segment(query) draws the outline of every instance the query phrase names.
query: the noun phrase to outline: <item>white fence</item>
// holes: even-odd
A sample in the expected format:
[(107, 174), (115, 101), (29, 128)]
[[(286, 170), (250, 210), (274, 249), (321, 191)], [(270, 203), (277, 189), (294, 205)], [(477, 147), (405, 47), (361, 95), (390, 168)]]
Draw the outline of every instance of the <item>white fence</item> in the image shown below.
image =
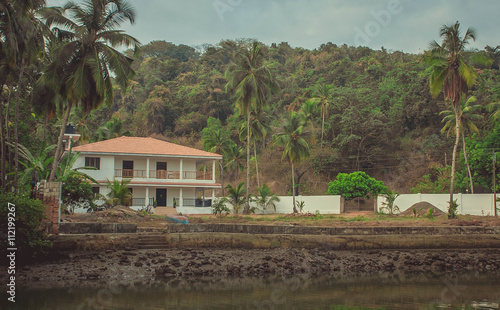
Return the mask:
[[(296, 202), (304, 201), (303, 213), (316, 213), (316, 211), (322, 214), (341, 214), (344, 210), (343, 200), (340, 196), (327, 195), (323, 196), (296, 196)], [(268, 210), (267, 213), (276, 213), (285, 214), (293, 212), (293, 196), (279, 196), (280, 201), (276, 203), (276, 212), (273, 210)], [(177, 211), (183, 214), (211, 214), (212, 211), (211, 207), (178, 207)], [(233, 212), (234, 208), (231, 204), (227, 203), (226, 206)], [(256, 214), (265, 213), (258, 208), (257, 208)], [(256, 203), (251, 203), (250, 207), (257, 207)]]
[[(493, 194), (454, 194), (453, 199), (456, 199), (458, 204), (458, 213), (464, 215), (471, 215), (488, 216), (495, 215), (494, 209), (495, 207), (495, 200)], [(395, 199), (395, 204), (399, 209), (401, 213), (412, 207), (415, 203), (422, 202), (428, 202), (445, 213), (448, 213), (449, 199), (449, 194), (402, 194)], [(380, 195), (377, 200), (377, 207), (379, 212), (384, 205), (382, 204), (387, 200)]]

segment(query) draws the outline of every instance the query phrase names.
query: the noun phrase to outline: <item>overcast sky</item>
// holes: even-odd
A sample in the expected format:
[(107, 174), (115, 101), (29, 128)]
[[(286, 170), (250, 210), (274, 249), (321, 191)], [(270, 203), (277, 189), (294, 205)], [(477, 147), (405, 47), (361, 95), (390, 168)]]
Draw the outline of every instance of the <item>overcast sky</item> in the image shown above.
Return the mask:
[[(254, 38), (267, 44), (284, 42), (288, 42), (292, 47), (317, 48), (324, 43), (331, 42), (338, 45), (368, 46), (374, 49), (384, 47), (389, 50), (396, 50), (414, 53), (424, 52), (431, 40), (439, 41), (439, 30), (443, 24), (452, 24), (458, 20), (464, 30), (469, 27), (476, 28), (477, 40), (471, 46), (482, 50), (486, 45), (495, 46), (500, 45), (500, 0), (494, 0), (127, 0), (136, 8), (137, 18), (135, 25), (123, 25), (122, 29), (146, 44), (154, 40), (164, 40), (178, 44), (195, 46), (207, 43), (215, 44), (224, 39)], [(48, 5), (63, 5), (66, 0), (48, 0)]]

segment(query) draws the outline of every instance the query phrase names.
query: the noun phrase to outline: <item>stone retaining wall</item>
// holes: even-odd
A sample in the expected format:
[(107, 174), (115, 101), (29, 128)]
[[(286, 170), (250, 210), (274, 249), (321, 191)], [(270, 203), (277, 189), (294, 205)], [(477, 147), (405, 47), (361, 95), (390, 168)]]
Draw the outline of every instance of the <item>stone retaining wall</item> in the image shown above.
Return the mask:
[(107, 233), (137, 233), (137, 224), (125, 223), (75, 223), (71, 222), (69, 223), (61, 223), (59, 227), (59, 232), (62, 234), (88, 234), (92, 233), (96, 234)]
[(500, 234), (500, 227), (464, 226), (434, 227), (324, 227), (284, 225), (280, 226), (262, 225), (226, 224), (191, 224), (187, 225), (179, 224), (167, 224), (166, 231), (170, 233), (184, 233), (207, 232), (262, 234), (282, 234), (305, 235), (330, 235), (334, 236), (343, 235), (411, 235), (415, 234), (432, 235), (446, 235), (469, 234)]

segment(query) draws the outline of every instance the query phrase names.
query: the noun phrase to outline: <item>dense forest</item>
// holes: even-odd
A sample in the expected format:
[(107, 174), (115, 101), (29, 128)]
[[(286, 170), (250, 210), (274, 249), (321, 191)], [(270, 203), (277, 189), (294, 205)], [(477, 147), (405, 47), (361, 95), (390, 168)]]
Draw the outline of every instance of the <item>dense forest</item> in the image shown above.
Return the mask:
[[(452, 155), (456, 138), (453, 121), (443, 93), (433, 97), (429, 87), (432, 65), (425, 61), (426, 55), (348, 46), (328, 42), (311, 51), (282, 42), (269, 45), (260, 44), (263, 60), (262, 67), (268, 68), (276, 87), (264, 98), (268, 108), (251, 112), (251, 191), (255, 192), (257, 186), (267, 183), (273, 191), (283, 195), (290, 194), (294, 182), (297, 193), (304, 195), (325, 194), (331, 181), (341, 172), (363, 171), (399, 193), (417, 192), (444, 193), (449, 190)], [(112, 100), (98, 100), (99, 104), (77, 105), (67, 110), (61, 101), (47, 107), (47, 92), (39, 91), (38, 81), (47, 74), (45, 66), (50, 63), (50, 54), (33, 61), (33, 56), (17, 59), (2, 58), (1, 120), (6, 181), (3, 186), (13, 187), (16, 155), (13, 142), (17, 133), (22, 155), (19, 168), (20, 188), (26, 188), (31, 180), (29, 167), (39, 165), (46, 169), (55, 150), (49, 146), (56, 143), (66, 111), (70, 110), (69, 123), (74, 124), (81, 135), (80, 144), (103, 140), (123, 135), (149, 136), (220, 153), (225, 157), (218, 172), (226, 185), (246, 182), (247, 114), (237, 102), (238, 91), (230, 88), (230, 67), (238, 62), (238, 56), (252, 49), (253, 39), (223, 40), (219, 44), (194, 47), (155, 40), (137, 50), (127, 50), (124, 54), (133, 60), (131, 67), (135, 72), (126, 85), (113, 76)], [(487, 47), (480, 51), (465, 51), (464, 55), (480, 54), (491, 60), (473, 67), (478, 79), (469, 88), (459, 108), (463, 116), (455, 185), (456, 192), (470, 191), (470, 178), (476, 192), (491, 192), (493, 188), (493, 152), (500, 149), (500, 126), (497, 119), (500, 97), (500, 47)], [(303, 133), (308, 132), (306, 139), (309, 154), (295, 164), (293, 184), (288, 159), (283, 157), (286, 147), (279, 138), (285, 127), (298, 113), (304, 116)], [(468, 177), (467, 158), (472, 177)]]

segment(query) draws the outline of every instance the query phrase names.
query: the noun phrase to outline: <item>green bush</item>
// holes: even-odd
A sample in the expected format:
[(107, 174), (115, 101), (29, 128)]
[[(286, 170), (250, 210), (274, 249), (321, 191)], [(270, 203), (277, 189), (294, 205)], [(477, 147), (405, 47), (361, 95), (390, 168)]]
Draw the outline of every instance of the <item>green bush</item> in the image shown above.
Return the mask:
[(375, 196), (383, 192), (387, 192), (387, 188), (382, 181), (378, 181), (360, 170), (349, 174), (343, 173), (338, 173), (336, 180), (329, 183), (329, 187), (327, 193), (333, 195), (340, 195), (347, 200), (351, 200), (358, 197), (370, 199), (370, 195)]
[[(46, 234), (42, 231), (41, 226), (42, 221), (45, 217), (45, 208), (43, 204), (40, 200), (35, 200), (23, 195), (15, 195), (12, 193), (6, 193), (0, 190), (0, 233), (3, 237), (1, 238), (0, 245), (3, 251), (12, 246), (8, 244), (8, 219), (14, 212), (15, 224), (15, 248), (17, 248), (17, 256), (28, 259), (44, 252), (51, 245), (47, 238)], [(14, 211), (9, 209), (9, 203), (14, 205)]]
[(93, 201), (95, 195), (92, 190), (92, 185), (86, 177), (80, 173), (71, 171), (61, 179), (62, 183), (62, 191), (61, 198), (63, 202), (69, 209), (70, 213), (74, 213), (74, 208), (78, 205), (86, 208), (90, 208), (95, 209), (95, 205)]

